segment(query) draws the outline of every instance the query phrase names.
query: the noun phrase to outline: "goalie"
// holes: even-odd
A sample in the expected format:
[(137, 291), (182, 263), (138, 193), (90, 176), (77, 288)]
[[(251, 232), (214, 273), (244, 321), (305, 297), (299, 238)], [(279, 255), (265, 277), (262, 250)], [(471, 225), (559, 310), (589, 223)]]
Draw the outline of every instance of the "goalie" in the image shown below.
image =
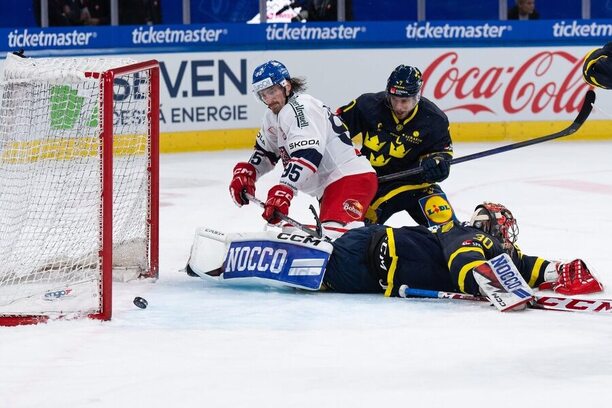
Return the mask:
[(206, 278), (238, 282), (246, 279), (314, 290), (320, 289), (346, 293), (382, 293), (386, 296), (399, 296), (399, 286), (430, 290), (459, 292), (486, 296), (502, 311), (523, 308), (532, 298), (532, 288), (551, 289), (566, 296), (603, 291), (601, 283), (596, 280), (582, 260), (577, 259), (565, 264), (523, 254), (516, 244), (518, 225), (512, 213), (501, 204), (484, 203), (477, 206), (469, 223), (450, 222), (441, 226), (426, 228), (421, 226), (396, 228), (374, 225), (350, 230), (332, 243), (297, 234), (267, 232), (263, 233), (227, 235), (209, 230), (196, 236), (187, 271)]

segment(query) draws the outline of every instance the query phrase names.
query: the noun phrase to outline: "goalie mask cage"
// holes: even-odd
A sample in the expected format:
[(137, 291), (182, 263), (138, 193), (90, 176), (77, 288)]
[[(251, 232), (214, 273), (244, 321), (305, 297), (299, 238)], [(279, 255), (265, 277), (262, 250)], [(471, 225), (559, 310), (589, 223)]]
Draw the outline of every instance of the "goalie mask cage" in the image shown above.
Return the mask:
[(0, 96), (0, 325), (33, 324), (53, 318), (87, 317), (109, 321), (112, 311), (112, 278), (124, 280), (140, 277), (156, 279), (158, 271), (159, 68), (156, 60), (138, 63), (127, 60), (90, 58), (76, 59), (36, 59), (22, 58), (9, 54), (5, 62)]

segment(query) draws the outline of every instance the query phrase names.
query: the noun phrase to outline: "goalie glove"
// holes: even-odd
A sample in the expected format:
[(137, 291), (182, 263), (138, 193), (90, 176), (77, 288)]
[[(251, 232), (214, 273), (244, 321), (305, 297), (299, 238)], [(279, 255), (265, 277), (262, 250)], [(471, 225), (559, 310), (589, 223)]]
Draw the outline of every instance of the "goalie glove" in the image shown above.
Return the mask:
[(568, 263), (556, 263), (555, 266), (558, 276), (555, 281), (548, 281), (539, 285), (539, 290), (553, 290), (558, 293), (565, 295), (576, 295), (594, 293), (603, 291), (603, 285), (593, 276), (584, 262), (578, 258)]
[(236, 205), (240, 207), (243, 205), (249, 204), (249, 200), (243, 195), (243, 191), (253, 196), (255, 195), (255, 189), (256, 169), (252, 164), (244, 162), (238, 162), (233, 170), (233, 177), (230, 183), (229, 190), (232, 198)]

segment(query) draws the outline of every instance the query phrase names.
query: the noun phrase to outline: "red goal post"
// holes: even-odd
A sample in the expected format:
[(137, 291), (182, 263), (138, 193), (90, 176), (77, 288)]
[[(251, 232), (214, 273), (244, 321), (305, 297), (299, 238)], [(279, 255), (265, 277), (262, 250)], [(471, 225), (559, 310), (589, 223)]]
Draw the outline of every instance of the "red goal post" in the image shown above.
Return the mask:
[(158, 278), (159, 204), (159, 66), (157, 61), (134, 62), (126, 60), (93, 58), (73, 59), (40, 59), (20, 58), (9, 54), (5, 63), (0, 95), (0, 258), (6, 261), (0, 264), (0, 325), (30, 324), (57, 318), (87, 317), (105, 320), (112, 318), (112, 280), (153, 279)]

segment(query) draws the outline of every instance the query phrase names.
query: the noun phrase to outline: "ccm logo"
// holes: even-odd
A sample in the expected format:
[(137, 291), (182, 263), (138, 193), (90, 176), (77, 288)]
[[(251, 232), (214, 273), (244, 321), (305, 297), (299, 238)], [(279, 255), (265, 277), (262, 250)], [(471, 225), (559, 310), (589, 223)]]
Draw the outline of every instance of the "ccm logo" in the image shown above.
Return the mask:
[(242, 174), (246, 174), (250, 176), (252, 176), (252, 170), (244, 168), (238, 168), (240, 169), (235, 169), (233, 174), (236, 175)]
[(506, 306), (506, 304), (503, 300), (498, 294), (494, 292), (493, 295), (494, 298), (497, 304), (499, 304), (501, 306)]
[(292, 194), (282, 190), (277, 190), (274, 192), (274, 196), (277, 197), (284, 197), (290, 200), (291, 200), (293, 196)]
[(302, 242), (306, 244), (311, 244), (315, 246), (319, 244), (320, 244), (321, 240), (315, 238), (310, 236), (306, 236), (294, 234), (283, 233), (279, 233), (277, 236), (278, 239), (287, 240), (297, 242)]

